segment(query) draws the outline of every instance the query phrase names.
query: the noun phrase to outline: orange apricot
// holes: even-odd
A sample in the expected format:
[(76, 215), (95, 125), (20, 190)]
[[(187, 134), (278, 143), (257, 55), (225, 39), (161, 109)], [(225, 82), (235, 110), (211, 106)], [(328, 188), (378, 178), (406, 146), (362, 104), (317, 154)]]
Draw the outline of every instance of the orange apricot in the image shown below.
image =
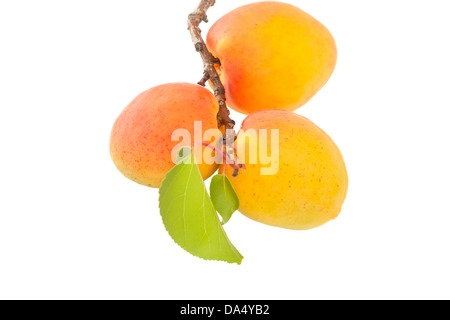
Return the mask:
[(334, 39), (326, 27), (310, 15), (293, 5), (277, 2), (268, 1), (254, 3), (237, 8), (219, 19), (210, 29), (207, 36), (207, 46), (212, 53), (221, 60), (221, 64), (217, 68), (226, 91), (227, 103), (234, 110), (246, 114), (260, 110), (276, 108), (293, 111), (305, 104), (323, 87), (330, 77), (335, 67), (337, 56), (337, 51)]
[[(194, 135), (200, 136), (200, 142), (215, 143), (213, 138), (209, 141), (203, 141), (204, 133), (209, 129), (218, 131), (216, 115), (218, 111), (218, 104), (213, 94), (205, 88), (198, 85), (183, 83), (172, 83), (154, 87), (138, 95), (125, 109), (117, 119), (113, 127), (110, 140), (110, 151), (112, 159), (119, 170), (128, 178), (142, 185), (158, 188), (167, 173), (174, 165), (174, 152), (177, 147), (186, 146), (194, 147)], [(200, 153), (195, 153), (200, 171), (205, 180), (217, 170), (218, 165), (214, 163), (215, 159), (206, 159), (207, 152), (203, 152), (206, 147), (200, 147)], [(181, 136), (175, 135), (175, 139), (171, 136), (177, 130), (182, 130), (190, 136), (190, 140), (178, 142)], [(195, 121), (201, 124), (199, 132), (195, 132)], [(210, 153), (212, 158), (214, 153)]]
[(237, 154), (245, 165), (246, 170), (240, 170), (237, 177), (233, 177), (233, 168), (226, 166), (226, 173), (237, 193), (240, 203), (239, 211), (249, 218), (268, 225), (291, 229), (310, 229), (321, 225), (337, 217), (340, 211), (347, 193), (348, 179), (345, 163), (338, 147), (326, 133), (309, 120), (290, 111), (278, 110), (265, 110), (250, 114), (244, 121), (236, 141), (236, 148)]

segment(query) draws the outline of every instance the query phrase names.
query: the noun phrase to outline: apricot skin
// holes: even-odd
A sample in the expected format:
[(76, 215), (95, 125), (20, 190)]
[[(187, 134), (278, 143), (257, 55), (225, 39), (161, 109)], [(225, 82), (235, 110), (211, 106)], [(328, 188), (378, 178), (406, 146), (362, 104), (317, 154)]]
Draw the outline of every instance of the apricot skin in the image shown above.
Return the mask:
[[(128, 178), (140, 184), (152, 187), (159, 188), (166, 174), (174, 165), (171, 157), (173, 148), (178, 145), (179, 141), (171, 141), (172, 132), (176, 129), (186, 129), (190, 132), (193, 144), (194, 130), (194, 121), (202, 121), (203, 132), (208, 129), (217, 128), (216, 116), (218, 109), (218, 104), (213, 94), (205, 88), (200, 86), (186, 83), (171, 83), (152, 88), (142, 93), (133, 100), (118, 117), (113, 127), (110, 140), (110, 154), (117, 168)], [(218, 168), (217, 164), (209, 165), (204, 162), (198, 165), (204, 180), (212, 175)]]
[[(337, 217), (340, 211), (347, 193), (348, 181), (347, 172), (343, 158), (338, 148), (328, 135), (313, 123), (307, 119), (292, 112), (279, 110), (268, 110), (254, 113), (248, 116), (244, 121), (236, 141), (238, 149), (241, 143), (248, 147), (250, 140), (243, 135), (243, 131), (250, 129), (268, 129), (268, 145), (269, 154), (275, 150), (270, 149), (271, 137), (270, 129), (279, 129), (279, 171), (274, 175), (261, 175), (261, 168), (270, 166), (261, 164), (260, 159), (254, 164), (249, 164), (248, 149), (245, 160), (246, 170), (240, 170), (237, 177), (232, 177), (233, 169), (227, 166), (226, 173), (236, 191), (240, 201), (239, 211), (249, 218), (271, 226), (300, 230), (310, 229), (321, 225)], [(259, 151), (267, 152), (267, 147), (262, 147)]]
[(207, 45), (209, 49), (222, 62), (218, 70), (226, 91), (227, 103), (234, 110), (246, 114), (260, 110), (276, 108), (293, 111), (305, 104), (323, 87), (330, 77), (336, 65), (337, 53), (335, 42), (328, 29), (315, 19), (300, 9), (289, 4), (268, 1), (254, 3), (240, 7), (222, 17), (211, 28), (207, 36)]

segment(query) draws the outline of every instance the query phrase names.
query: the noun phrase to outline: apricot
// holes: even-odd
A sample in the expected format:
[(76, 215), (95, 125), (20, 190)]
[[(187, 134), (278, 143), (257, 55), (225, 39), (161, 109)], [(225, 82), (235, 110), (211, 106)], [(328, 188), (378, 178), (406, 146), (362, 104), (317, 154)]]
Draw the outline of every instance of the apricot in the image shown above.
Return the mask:
[[(236, 141), (236, 149), (239, 157), (239, 150), (245, 150), (245, 155), (240, 160), (245, 163), (246, 171), (240, 170), (237, 177), (233, 177), (233, 170), (230, 166), (226, 166), (226, 173), (236, 191), (240, 201), (239, 211), (249, 218), (268, 225), (291, 229), (310, 229), (321, 225), (337, 217), (340, 211), (347, 193), (348, 181), (345, 163), (339, 149), (328, 135), (311, 121), (290, 111), (278, 110), (265, 110), (250, 114), (244, 121)], [(271, 162), (267, 162), (267, 154)], [(261, 140), (266, 137), (267, 142)], [(253, 131), (256, 135), (249, 134)]]
[[(174, 166), (173, 155), (174, 150), (179, 144), (194, 147), (194, 135), (200, 135), (201, 142), (211, 143), (215, 141), (203, 141), (203, 135), (207, 129), (217, 130), (217, 121), (216, 116), (219, 107), (214, 95), (207, 89), (198, 85), (183, 83), (171, 83), (152, 88), (138, 95), (125, 109), (117, 119), (113, 127), (110, 140), (110, 154), (117, 168), (128, 178), (140, 184), (152, 187), (159, 188), (167, 172)], [(209, 153), (203, 151), (205, 147), (200, 147), (200, 153), (195, 153), (200, 171), (204, 180), (212, 175), (218, 167), (214, 159), (201, 158)], [(188, 141), (179, 143), (178, 136), (173, 142), (172, 135), (176, 129), (184, 129), (192, 138)], [(194, 132), (195, 126), (194, 121), (201, 121), (201, 132)]]
[(315, 19), (300, 9), (289, 4), (268, 1), (254, 3), (240, 7), (222, 17), (210, 29), (207, 36), (207, 45), (212, 54), (219, 58), (222, 63), (217, 68), (226, 91), (227, 102), (231, 108), (246, 115), (259, 110), (276, 108), (293, 111), (305, 104), (323, 87), (330, 77), (336, 65), (337, 53), (335, 42), (328, 29)]

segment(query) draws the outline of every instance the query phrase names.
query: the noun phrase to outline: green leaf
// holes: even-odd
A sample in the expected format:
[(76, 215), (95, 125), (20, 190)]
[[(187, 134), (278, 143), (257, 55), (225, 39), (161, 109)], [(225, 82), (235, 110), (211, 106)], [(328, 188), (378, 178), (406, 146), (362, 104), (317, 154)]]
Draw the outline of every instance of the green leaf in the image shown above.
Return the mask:
[(234, 188), (233, 187), (227, 176), (219, 174), (213, 177), (211, 181), (210, 188), (211, 199), (215, 208), (219, 213), (222, 217), (222, 224), (228, 222), (232, 215), (239, 207), (239, 200)]
[(161, 186), (159, 200), (160, 212), (166, 229), (175, 242), (187, 251), (196, 256), (208, 260), (217, 260), (240, 264), (243, 258), (229, 240), (222, 226), (209, 196), (198, 168), (194, 161), (192, 154), (189, 161), (181, 161), (168, 172)]

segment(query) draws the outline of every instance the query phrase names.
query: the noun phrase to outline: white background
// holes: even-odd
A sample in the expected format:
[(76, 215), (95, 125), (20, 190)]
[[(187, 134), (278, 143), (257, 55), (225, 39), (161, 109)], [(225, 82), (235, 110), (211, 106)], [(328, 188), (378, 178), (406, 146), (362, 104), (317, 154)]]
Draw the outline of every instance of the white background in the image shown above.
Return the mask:
[[(186, 26), (186, 17), (196, 7), (198, 0), (158, 1), (0, 1), (0, 299), (450, 299), (450, 293), (450, 185), (449, 117), (450, 101), (450, 25), (448, 1), (387, 1), (285, 0), (308, 12), (328, 27), (336, 39), (339, 55), (336, 70), (329, 82), (309, 103), (297, 111), (324, 129), (340, 147), (347, 164), (350, 184), (347, 198), (340, 217), (322, 227), (307, 231), (290, 231), (256, 223), (237, 213), (225, 227), (228, 236), (245, 258), (242, 265), (203, 261), (181, 250), (165, 231), (158, 209), (158, 190), (144, 187), (127, 180), (117, 170), (109, 157), (109, 134), (114, 121), (124, 107), (140, 92), (156, 85), (169, 82), (196, 82), (202, 77), (202, 63), (191, 42)], [(211, 24), (228, 11), (251, 1), (237, 0), (219, 0), (209, 12), (210, 24), (203, 25), (204, 35)], [(232, 115), (239, 124), (244, 117), (233, 111)]]

